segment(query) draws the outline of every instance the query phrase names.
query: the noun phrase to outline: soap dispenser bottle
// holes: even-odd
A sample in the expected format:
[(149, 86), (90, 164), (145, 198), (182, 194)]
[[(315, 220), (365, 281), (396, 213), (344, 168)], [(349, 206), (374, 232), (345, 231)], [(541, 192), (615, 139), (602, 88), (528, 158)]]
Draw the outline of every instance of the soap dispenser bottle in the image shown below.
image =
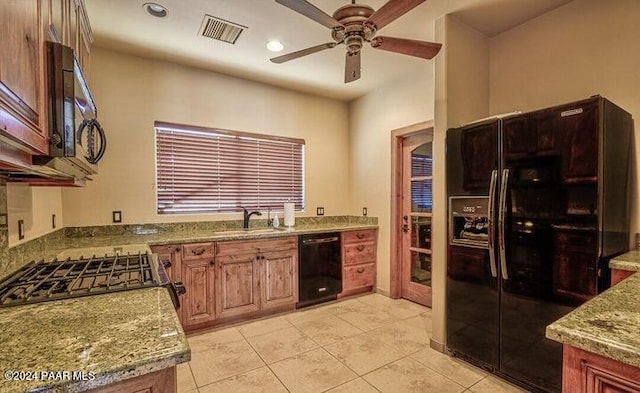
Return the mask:
[(273, 221), (273, 226), (274, 228), (278, 228), (280, 224), (279, 221), (279, 219), (277, 213), (275, 213)]

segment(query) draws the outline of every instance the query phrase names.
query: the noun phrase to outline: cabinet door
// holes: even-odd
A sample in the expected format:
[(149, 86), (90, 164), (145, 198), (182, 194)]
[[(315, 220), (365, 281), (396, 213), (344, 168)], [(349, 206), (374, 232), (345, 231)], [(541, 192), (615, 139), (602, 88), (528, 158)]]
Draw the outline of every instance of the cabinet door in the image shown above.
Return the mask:
[(462, 130), (461, 142), (462, 144), (461, 148), (463, 169), (463, 187), (465, 191), (473, 191), (479, 189), (489, 188), (490, 179), (492, 170), (495, 169), (497, 161), (497, 121), (489, 124), (483, 124)]
[(215, 320), (214, 283), (214, 262), (212, 258), (182, 261), (182, 280), (187, 292), (181, 297), (182, 322), (184, 327), (186, 327)]
[(508, 159), (519, 158), (530, 154), (534, 154), (536, 150), (534, 139), (533, 131), (529, 126), (528, 119), (525, 115), (504, 120), (504, 147), (505, 157)]
[(288, 250), (290, 251), (268, 252), (262, 254), (260, 259), (262, 263), (262, 271), (260, 285), (262, 292), (262, 308), (276, 307), (284, 305), (295, 304), (298, 298), (298, 289), (297, 284), (298, 280), (297, 273), (297, 254), (296, 250)]
[(221, 256), (216, 259), (217, 267), (217, 285), (218, 289), (217, 300), (218, 301), (217, 308), (219, 317), (222, 318), (235, 316), (258, 310), (260, 305), (260, 299), (258, 287), (258, 262), (256, 254), (252, 254)]
[(596, 232), (580, 231), (556, 231), (554, 235), (553, 288), (554, 295), (559, 299), (578, 304), (590, 299), (597, 294), (597, 239)]
[(48, 18), (48, 28), (47, 34), (49, 31), (53, 31), (54, 37), (47, 36), (47, 39), (51, 39), (55, 37), (59, 42), (62, 42), (63, 32), (64, 34), (63, 25), (63, 16), (65, 12), (65, 0), (48, 0), (49, 13)]
[(151, 252), (158, 255), (158, 259), (160, 263), (169, 262), (170, 266), (164, 266), (171, 281), (181, 281), (181, 245), (159, 245), (157, 246), (151, 246)]
[(0, 129), (23, 143), (36, 152), (47, 153), (48, 146), (46, 140), (44, 126), (46, 115), (44, 99), (44, 45), (43, 41), (44, 25), (43, 21), (44, 11), (39, 0), (1, 0), (0, 5), (0, 80)]
[(562, 173), (563, 181), (568, 183), (585, 182), (593, 182), (597, 180), (598, 158), (598, 118), (597, 113), (598, 107), (597, 102), (592, 102), (579, 107), (563, 108), (559, 115), (558, 124), (558, 130), (562, 135), (563, 150), (562, 161)]

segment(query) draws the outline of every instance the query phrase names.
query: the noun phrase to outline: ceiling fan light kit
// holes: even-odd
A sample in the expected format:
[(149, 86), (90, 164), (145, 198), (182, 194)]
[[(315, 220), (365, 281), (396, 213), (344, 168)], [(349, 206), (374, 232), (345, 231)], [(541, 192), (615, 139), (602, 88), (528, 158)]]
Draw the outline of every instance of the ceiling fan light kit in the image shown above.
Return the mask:
[(360, 54), (365, 42), (370, 43), (373, 48), (427, 59), (432, 59), (440, 50), (441, 44), (424, 41), (389, 37), (376, 36), (377, 31), (400, 17), (426, 0), (389, 0), (377, 11), (365, 4), (356, 4), (354, 0), (349, 4), (339, 8), (330, 16), (305, 0), (276, 0), (276, 2), (313, 20), (331, 29), (332, 42), (311, 47), (280, 56), (271, 59), (272, 62), (279, 64), (343, 44), (346, 48), (345, 69), (345, 83), (352, 82), (360, 78)]

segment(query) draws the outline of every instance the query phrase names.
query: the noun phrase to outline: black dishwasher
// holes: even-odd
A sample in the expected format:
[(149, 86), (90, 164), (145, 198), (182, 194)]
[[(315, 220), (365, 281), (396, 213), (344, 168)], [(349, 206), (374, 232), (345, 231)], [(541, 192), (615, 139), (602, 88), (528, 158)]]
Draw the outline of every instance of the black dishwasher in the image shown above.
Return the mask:
[(318, 234), (300, 235), (299, 240), (299, 301), (295, 307), (300, 308), (336, 299), (342, 288), (342, 271), (340, 237), (340, 233), (322, 233)]

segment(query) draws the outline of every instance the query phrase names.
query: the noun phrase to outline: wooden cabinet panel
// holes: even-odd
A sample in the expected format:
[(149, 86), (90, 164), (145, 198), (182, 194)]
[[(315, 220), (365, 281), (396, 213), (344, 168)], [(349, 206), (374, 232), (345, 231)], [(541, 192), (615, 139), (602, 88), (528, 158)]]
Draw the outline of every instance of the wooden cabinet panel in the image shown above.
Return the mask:
[[(65, 15), (66, 4), (68, 0), (48, 0), (47, 3), (49, 9), (48, 16), (48, 30), (53, 30), (53, 33), (59, 42), (63, 42), (63, 15)], [(48, 40), (54, 37), (47, 37)]]
[(241, 255), (219, 257), (215, 260), (218, 266), (217, 274), (218, 296), (218, 314), (220, 318), (231, 317), (259, 310), (260, 304), (258, 281), (259, 274), (258, 269), (258, 261), (255, 254), (245, 254)]
[(553, 292), (555, 296), (561, 299), (580, 303), (589, 299), (597, 294), (597, 271), (598, 267), (597, 254), (597, 232), (587, 231), (555, 230), (554, 235), (553, 284)]
[[(498, 155), (497, 148), (497, 123), (485, 124), (463, 130), (461, 137), (461, 142), (463, 173), (463, 189), (470, 191), (489, 187), (491, 173), (497, 166), (497, 159)], [(484, 160), (478, 160), (477, 157), (484, 157)]]
[(630, 271), (617, 269), (611, 269), (611, 286), (615, 285), (621, 281), (632, 275), (637, 272), (633, 271)]
[(165, 266), (165, 268), (169, 277), (172, 281), (181, 281), (181, 245), (159, 245), (155, 246), (151, 246), (151, 252), (158, 255), (158, 259), (160, 263), (167, 261), (170, 263), (170, 266)]
[(183, 254), (182, 256), (183, 260), (213, 258), (214, 254), (214, 244), (209, 242), (205, 243), (197, 243), (185, 244), (182, 246)]
[(341, 233), (342, 275), (342, 290), (340, 297), (362, 292), (370, 291), (375, 288), (376, 276), (377, 230), (361, 230), (359, 231), (347, 231)]
[(169, 393), (175, 393), (177, 390), (177, 378), (176, 367), (171, 367), (166, 369), (154, 372), (119, 382), (103, 387), (90, 390), (87, 393)]
[(611, 359), (566, 345), (563, 345), (563, 364), (562, 393), (640, 393), (640, 368), (621, 363)]
[(297, 237), (293, 236), (287, 237), (279, 237), (266, 240), (249, 240), (227, 241), (216, 243), (216, 255), (221, 256), (245, 254), (257, 254), (261, 252), (268, 252), (282, 250), (297, 249)]
[(561, 108), (558, 121), (558, 128), (562, 133), (561, 137), (563, 149), (562, 176), (563, 180), (568, 183), (583, 182), (591, 182), (596, 181), (598, 168), (598, 108), (597, 101), (578, 107), (573, 107)]
[(207, 322), (211, 322), (215, 320), (215, 299), (214, 262), (212, 258), (207, 259), (187, 260), (182, 260), (182, 280), (187, 292), (182, 296), (181, 301), (182, 322), (184, 327), (186, 327)]
[(516, 158), (536, 153), (536, 148), (534, 130), (529, 127), (528, 117), (524, 115), (504, 120), (504, 147), (505, 157), (508, 159)]
[(376, 264), (374, 263), (369, 263), (344, 267), (343, 273), (343, 291), (348, 291), (359, 288), (371, 287), (375, 284)]
[(297, 269), (298, 263), (296, 250), (288, 250), (290, 251), (267, 252), (263, 254), (261, 259), (262, 267), (260, 286), (262, 289), (262, 308), (267, 308), (296, 303), (298, 298), (298, 278)]
[(0, 129), (6, 134), (24, 144), (27, 149), (35, 153), (45, 154), (49, 151), (45, 135), (46, 127), (44, 56), (44, 18), (48, 10), (43, 8), (41, 0), (2, 0), (0, 4), (0, 66)]
[(344, 244), (344, 256), (343, 265), (347, 266), (355, 264), (371, 262), (375, 262), (376, 258), (376, 246), (375, 242), (371, 241), (371, 242), (356, 244)]
[(469, 282), (484, 283), (485, 279), (488, 275), (486, 271), (488, 264), (488, 251), (485, 249), (466, 247), (450, 246), (447, 267), (447, 272), (448, 276), (455, 280), (467, 281)]

